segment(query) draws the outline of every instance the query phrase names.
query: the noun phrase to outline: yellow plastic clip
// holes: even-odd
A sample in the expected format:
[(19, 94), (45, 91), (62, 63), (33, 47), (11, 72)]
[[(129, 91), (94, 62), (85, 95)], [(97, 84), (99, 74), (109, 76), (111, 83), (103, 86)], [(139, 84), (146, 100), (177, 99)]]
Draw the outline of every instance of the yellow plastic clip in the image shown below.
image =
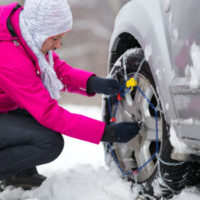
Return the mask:
[(130, 78), (126, 83), (127, 88), (131, 87), (131, 90), (133, 90), (133, 87), (137, 86), (138, 83), (137, 82), (134, 78)]

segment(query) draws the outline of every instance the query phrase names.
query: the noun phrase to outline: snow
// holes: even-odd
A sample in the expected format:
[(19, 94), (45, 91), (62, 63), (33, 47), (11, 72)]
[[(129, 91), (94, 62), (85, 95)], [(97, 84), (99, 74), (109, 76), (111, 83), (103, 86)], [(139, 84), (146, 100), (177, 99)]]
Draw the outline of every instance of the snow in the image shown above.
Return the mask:
[(170, 11), (169, 16), (169, 23), (172, 23), (173, 17), (172, 13)]
[(119, 178), (118, 174), (114, 171), (110, 173), (101, 166), (97, 171), (90, 165), (78, 165), (72, 169), (64, 171), (55, 172), (49, 179), (42, 184), (42, 186), (37, 189), (30, 191), (25, 192), (20, 189), (9, 191), (4, 192), (3, 200), (19, 200), (27, 199), (50, 200), (65, 200), (63, 199), (72, 200), (88, 200), (92, 199), (99, 200), (121, 200), (123, 199), (132, 200), (133, 195), (132, 195), (129, 183), (125, 182)]
[(178, 41), (179, 34), (177, 29), (173, 29), (173, 36), (176, 42), (177, 41)]
[[(3, 200), (67, 200), (132, 200), (137, 196), (139, 187), (134, 187), (131, 191), (131, 183), (121, 179), (119, 172), (115, 167), (109, 170), (105, 167), (103, 145), (96, 145), (74, 139), (65, 136), (65, 147), (63, 152), (57, 160), (51, 163), (39, 167), (39, 172), (48, 177), (46, 181), (38, 188), (28, 191), (24, 191), (21, 189), (15, 189), (10, 187), (0, 194), (0, 199)], [(73, 112), (86, 115), (101, 120), (101, 109), (98, 107), (86, 107), (69, 105), (65, 107), (71, 112)], [(186, 200), (190, 199), (195, 200), (199, 199), (200, 193), (194, 188), (189, 188), (182, 191), (180, 195), (175, 196), (172, 200)], [(157, 193), (160, 192), (154, 181), (154, 183)]]
[(182, 154), (189, 154), (191, 152), (185, 143), (180, 141), (180, 140), (177, 136), (177, 134), (172, 122), (170, 125), (170, 141), (173, 147), (174, 147), (175, 153)]
[(170, 8), (171, 0), (165, 0), (164, 11), (167, 12), (171, 9)]
[(193, 125), (194, 123), (194, 119), (193, 118), (189, 118), (187, 119), (182, 119), (180, 120), (181, 124), (188, 125)]
[(145, 48), (144, 53), (146, 61), (149, 61), (150, 57), (152, 54), (152, 46), (150, 45), (146, 45)]
[(197, 89), (200, 85), (200, 46), (199, 46), (195, 43), (193, 43), (191, 47), (190, 53), (192, 61), (192, 66), (187, 66), (185, 70), (185, 74), (188, 79), (189, 83), (191, 89)]
[(182, 191), (180, 195), (174, 197), (173, 200), (187, 200), (185, 199), (189, 200), (187, 199), (194, 200), (199, 200), (199, 195), (200, 197), (199, 190), (198, 192), (196, 188), (189, 188), (191, 189), (186, 189)]
[(162, 79), (160, 75), (160, 69), (157, 69), (156, 71), (156, 75), (159, 81)]
[(163, 183), (160, 177), (159, 177), (153, 181), (152, 185), (154, 192), (155, 195), (159, 197), (161, 196), (162, 192), (162, 191), (159, 185), (162, 183)]

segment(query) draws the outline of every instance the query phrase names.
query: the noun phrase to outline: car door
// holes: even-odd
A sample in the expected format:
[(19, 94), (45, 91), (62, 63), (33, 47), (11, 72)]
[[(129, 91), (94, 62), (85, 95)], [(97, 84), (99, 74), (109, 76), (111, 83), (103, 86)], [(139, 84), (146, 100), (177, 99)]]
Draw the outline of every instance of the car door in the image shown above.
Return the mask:
[[(185, 1), (181, 0), (171, 0), (170, 5), (168, 10), (169, 22), (169, 30), (171, 41), (172, 53), (174, 69), (176, 75), (173, 83), (171, 89), (173, 96), (175, 107), (177, 111), (177, 126), (180, 134), (183, 139), (188, 139), (194, 147), (194, 142), (200, 139), (199, 128), (200, 130), (200, 91), (199, 82), (195, 89), (194, 85), (195, 78), (200, 80), (200, 68), (199, 71), (197, 64), (200, 63), (200, 1), (196, 0), (189, 0)], [(198, 73), (192, 75), (192, 69), (194, 73), (194, 68)], [(199, 148), (199, 141), (195, 146)]]
[(196, 0), (189, 0), (185, 1), (181, 0), (171, 0), (170, 8), (169, 13), (169, 25), (171, 37), (174, 64), (176, 68), (176, 72), (179, 77), (184, 77), (185, 75), (185, 69), (187, 65), (192, 65), (191, 59), (190, 56), (190, 51), (191, 47), (194, 42), (198, 45), (200, 45), (200, 1)]

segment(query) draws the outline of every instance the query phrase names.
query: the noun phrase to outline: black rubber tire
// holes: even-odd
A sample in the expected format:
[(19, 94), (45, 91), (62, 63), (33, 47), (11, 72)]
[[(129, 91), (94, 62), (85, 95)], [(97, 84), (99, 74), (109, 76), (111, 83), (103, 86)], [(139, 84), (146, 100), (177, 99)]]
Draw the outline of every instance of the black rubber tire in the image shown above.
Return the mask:
[[(174, 190), (178, 192), (179, 191), (187, 186), (194, 186), (200, 183), (200, 164), (196, 162), (186, 162), (179, 166), (169, 166), (161, 164), (160, 166), (162, 176), (164, 179), (165, 183), (169, 186)], [(162, 143), (160, 151), (160, 156), (163, 161), (177, 163), (177, 161), (170, 158), (171, 153), (172, 151), (172, 147), (169, 138), (169, 125), (163, 120), (163, 128)], [(142, 49), (135, 49), (134, 53), (133, 53), (127, 57), (125, 62), (127, 67), (127, 74), (130, 74), (136, 72), (141, 62), (144, 58), (144, 54)], [(124, 79), (123, 59), (122, 55), (116, 63), (111, 71), (111, 76), (118, 80), (122, 83)], [(152, 185), (153, 181), (158, 177), (158, 173), (156, 169), (155, 171), (149, 179), (145, 181), (145, 184), (141, 183), (144, 187), (144, 192), (154, 196), (154, 193)], [(155, 83), (149, 66), (147, 62), (145, 62), (142, 67), (140, 73), (148, 79), (156, 91)], [(168, 198), (172, 197), (172, 192), (167, 189), (163, 184), (161, 187), (162, 189), (163, 197)], [(109, 116), (108, 105), (104, 103), (104, 109), (105, 113), (104, 120), (109, 125)], [(107, 151), (106, 145), (105, 150)], [(162, 115), (163, 118), (164, 119), (164, 115)]]

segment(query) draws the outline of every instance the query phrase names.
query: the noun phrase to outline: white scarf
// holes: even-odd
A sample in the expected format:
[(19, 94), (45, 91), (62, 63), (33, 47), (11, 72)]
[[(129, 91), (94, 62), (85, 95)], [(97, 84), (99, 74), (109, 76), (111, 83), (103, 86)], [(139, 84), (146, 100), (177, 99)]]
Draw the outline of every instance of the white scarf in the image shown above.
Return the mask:
[(48, 90), (52, 98), (57, 100), (60, 98), (60, 94), (59, 92), (63, 87), (63, 85), (59, 79), (58, 79), (53, 67), (54, 67), (53, 56), (52, 50), (48, 52), (49, 58), (49, 64), (47, 61), (44, 54), (41, 52), (36, 42), (29, 31), (27, 27), (26, 20), (25, 20), (23, 12), (20, 12), (19, 20), (20, 30), (21, 28), (21, 33), (24, 39), (30, 48), (36, 56), (38, 60), (39, 65), (41, 72), (41, 79), (45, 88)]

